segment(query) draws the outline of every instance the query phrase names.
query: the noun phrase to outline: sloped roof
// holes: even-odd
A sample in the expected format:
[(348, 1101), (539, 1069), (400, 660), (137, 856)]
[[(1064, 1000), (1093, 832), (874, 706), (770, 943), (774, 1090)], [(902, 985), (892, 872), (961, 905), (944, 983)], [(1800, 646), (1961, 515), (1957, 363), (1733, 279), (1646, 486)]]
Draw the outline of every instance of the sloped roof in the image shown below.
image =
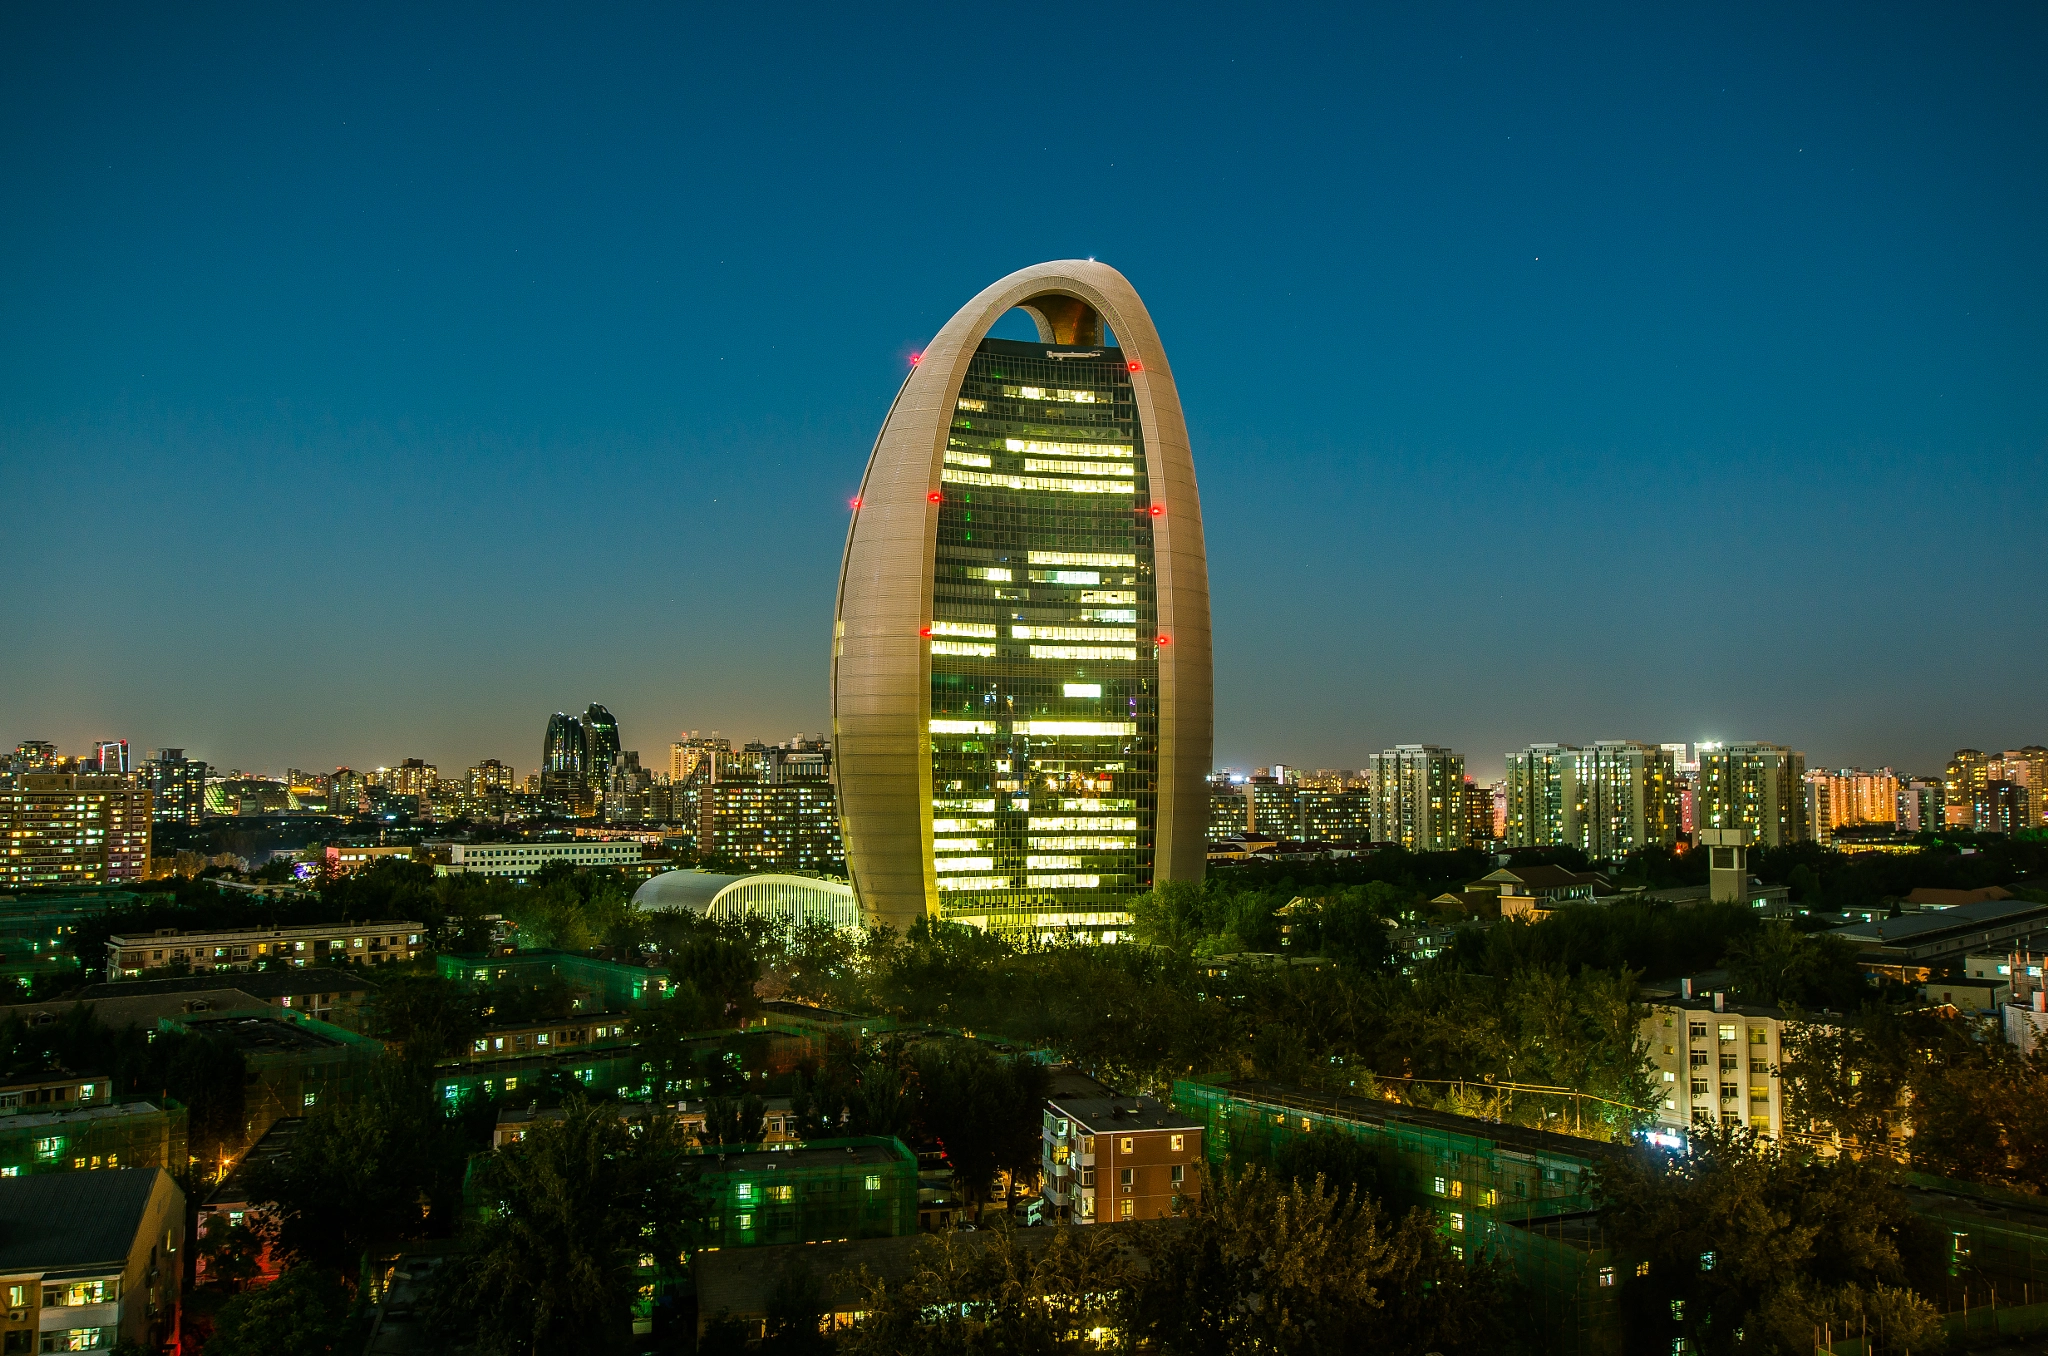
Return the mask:
[(101, 1265), (123, 1266), (159, 1178), (164, 1175), (161, 1168), (52, 1173), (0, 1179), (0, 1271), (53, 1270)]
[(707, 911), (713, 898), (726, 886), (746, 878), (740, 875), (714, 873), (688, 868), (659, 873), (641, 884), (635, 892), (632, 901), (636, 908), (650, 910), (687, 909), (700, 914)]
[(1925, 907), (1952, 908), (1977, 903), (2010, 899), (2014, 897), (2010, 891), (1995, 885), (1972, 890), (1958, 890), (1923, 887), (1916, 888), (1904, 897), (1904, 902)]
[(92, 984), (75, 995), (80, 1000), (135, 997), (150, 994), (178, 994), (217, 991), (236, 991), (264, 999), (327, 992), (351, 992), (375, 989), (378, 985), (359, 972), (328, 967), (277, 967), (261, 971), (219, 971), (209, 975), (184, 978), (138, 979)]

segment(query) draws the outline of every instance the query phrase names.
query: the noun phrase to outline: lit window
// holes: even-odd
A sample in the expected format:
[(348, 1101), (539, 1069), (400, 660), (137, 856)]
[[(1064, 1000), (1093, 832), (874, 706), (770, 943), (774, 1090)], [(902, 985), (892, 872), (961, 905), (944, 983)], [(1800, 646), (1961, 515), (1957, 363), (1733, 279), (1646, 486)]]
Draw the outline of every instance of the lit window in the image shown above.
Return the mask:
[[(1107, 393), (1065, 388), (1053, 388), (1030, 385), (1011, 386), (1006, 384), (1002, 389), (1003, 394), (1008, 397), (1064, 403), (1109, 403), (1110, 397)], [(984, 408), (983, 403), (978, 401), (973, 404), (973, 408)], [(967, 402), (963, 401), (961, 407), (967, 407)]]
[(1135, 554), (1119, 553), (1095, 553), (1056, 551), (1031, 551), (1027, 559), (1031, 565), (1083, 566), (1135, 568), (1137, 563)]
[(1104, 641), (1131, 641), (1136, 639), (1135, 628), (1127, 626), (1037, 626), (1020, 624), (1011, 626), (1012, 637), (1016, 639)]
[(1135, 647), (1071, 645), (1051, 645), (1031, 644), (1029, 648), (1029, 658), (1036, 659), (1076, 660), (1136, 660), (1137, 655)]
[(1136, 734), (1136, 722), (1035, 720), (1013, 722), (1013, 733), (1040, 737), (1123, 736)]
[[(1082, 475), (1133, 475), (1133, 468), (1129, 463), (1111, 462), (1065, 462), (1027, 458), (1023, 468), (1028, 472), (1046, 472)], [(947, 460), (952, 462), (956, 454), (948, 453)], [(988, 465), (986, 460), (976, 463), (966, 463), (974, 465)]]
[(1075, 477), (1026, 476), (979, 471), (944, 469), (941, 475), (942, 483), (1012, 489), (1021, 491), (1054, 492), (1084, 494), (1135, 494), (1135, 483), (1130, 480), (1092, 480)]

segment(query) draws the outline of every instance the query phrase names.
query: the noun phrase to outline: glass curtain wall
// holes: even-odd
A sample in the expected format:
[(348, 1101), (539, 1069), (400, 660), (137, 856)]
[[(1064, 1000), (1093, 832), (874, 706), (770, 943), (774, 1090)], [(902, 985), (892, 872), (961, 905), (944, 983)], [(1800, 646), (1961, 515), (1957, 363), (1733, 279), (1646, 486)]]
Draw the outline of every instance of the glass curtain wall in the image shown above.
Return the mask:
[(1107, 937), (1120, 929), (1131, 896), (1151, 888), (1154, 841), (1158, 674), (1150, 495), (1126, 360), (1115, 347), (1073, 351), (992, 339), (983, 341), (963, 383), (944, 460), (930, 638), (933, 855), (942, 916), (1009, 932), (1049, 933), (1078, 926)]

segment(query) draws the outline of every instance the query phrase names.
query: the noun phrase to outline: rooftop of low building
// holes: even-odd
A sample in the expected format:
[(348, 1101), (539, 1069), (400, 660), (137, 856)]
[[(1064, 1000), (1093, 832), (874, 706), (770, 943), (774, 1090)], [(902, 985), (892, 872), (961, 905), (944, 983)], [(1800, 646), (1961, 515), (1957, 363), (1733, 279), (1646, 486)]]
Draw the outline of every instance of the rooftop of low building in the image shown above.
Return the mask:
[(2024, 899), (2009, 898), (1974, 902), (1843, 925), (1829, 930), (1829, 935), (1874, 946), (1927, 943), (1940, 940), (1946, 933), (1960, 937), (1984, 928), (2030, 921), (2036, 917), (2048, 919), (2048, 905)]
[(1202, 1121), (1187, 1116), (1151, 1098), (1141, 1097), (1076, 1097), (1049, 1099), (1049, 1104), (1055, 1111), (1073, 1121), (1086, 1133), (1108, 1134), (1134, 1130), (1199, 1130), (1204, 1127)]
[(880, 1165), (915, 1162), (899, 1141), (875, 1138), (840, 1141), (819, 1141), (792, 1148), (732, 1146), (704, 1150), (691, 1156), (701, 1173), (744, 1173), (824, 1169), (848, 1165)]
[(421, 932), (424, 925), (416, 920), (381, 919), (347, 921), (319, 924), (297, 924), (286, 927), (253, 927), (177, 930), (170, 929), (114, 934), (109, 937), (110, 944), (123, 946), (154, 945), (160, 942), (188, 942), (192, 939), (226, 937), (244, 940), (309, 933), (334, 934), (367, 934), (375, 932)]
[(224, 1179), (209, 1192), (204, 1202), (207, 1207), (250, 1204), (249, 1180), (253, 1170), (271, 1163), (288, 1154), (306, 1122), (303, 1117), (287, 1117), (274, 1122), (258, 1142), (242, 1155)]
[(1404, 1123), (1491, 1142), (1504, 1149), (1556, 1158), (1568, 1158), (1588, 1162), (1621, 1158), (1632, 1152), (1630, 1146), (1370, 1098), (1310, 1091), (1261, 1080), (1240, 1080), (1218, 1084), (1220, 1092), (1254, 1101), (1264, 1101), (1295, 1109), (1382, 1126)]
[(83, 1172), (50, 1173), (0, 1179), (0, 1270), (10, 1273), (65, 1270), (102, 1266), (123, 1268), (163, 1170), (156, 1167)]
[(1582, 886), (1597, 888), (1611, 886), (1606, 876), (1596, 872), (1575, 872), (1563, 867), (1549, 864), (1502, 867), (1481, 878), (1481, 883), (1519, 884), (1536, 889), (1546, 889)]
[(230, 1013), (215, 1015), (194, 1015), (178, 1020), (192, 1031), (223, 1042), (245, 1053), (298, 1053), (342, 1048), (345, 1042), (304, 1022), (267, 1014), (259, 1015)]
[(260, 999), (328, 993), (359, 993), (375, 989), (377, 985), (360, 972), (326, 967), (305, 967), (274, 966), (264, 970), (221, 972), (205, 976), (150, 979), (134, 979), (89, 985), (74, 996), (84, 1002), (99, 998), (128, 998), (148, 994), (182, 994), (208, 992), (241, 992)]

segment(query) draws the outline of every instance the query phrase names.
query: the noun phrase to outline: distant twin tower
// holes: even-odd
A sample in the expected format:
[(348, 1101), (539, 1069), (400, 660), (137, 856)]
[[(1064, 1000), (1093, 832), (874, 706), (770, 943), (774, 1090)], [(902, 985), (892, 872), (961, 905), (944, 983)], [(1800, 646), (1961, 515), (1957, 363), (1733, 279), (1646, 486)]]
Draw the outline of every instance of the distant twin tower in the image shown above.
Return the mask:
[[(1205, 867), (1212, 714), (1210, 615), (1200, 506), (1186, 428), (1167, 357), (1144, 304), (1121, 273), (1097, 262), (1068, 260), (1036, 265), (1002, 278), (960, 309), (916, 359), (883, 424), (854, 503), (838, 592), (831, 666), (834, 776), (850, 874), (866, 920), (902, 929), (928, 915), (1008, 932), (1044, 934), (1078, 927), (1108, 938), (1127, 928), (1130, 899), (1159, 882), (1201, 880)], [(1038, 343), (988, 339), (989, 328), (1014, 307), (1036, 321)]]

